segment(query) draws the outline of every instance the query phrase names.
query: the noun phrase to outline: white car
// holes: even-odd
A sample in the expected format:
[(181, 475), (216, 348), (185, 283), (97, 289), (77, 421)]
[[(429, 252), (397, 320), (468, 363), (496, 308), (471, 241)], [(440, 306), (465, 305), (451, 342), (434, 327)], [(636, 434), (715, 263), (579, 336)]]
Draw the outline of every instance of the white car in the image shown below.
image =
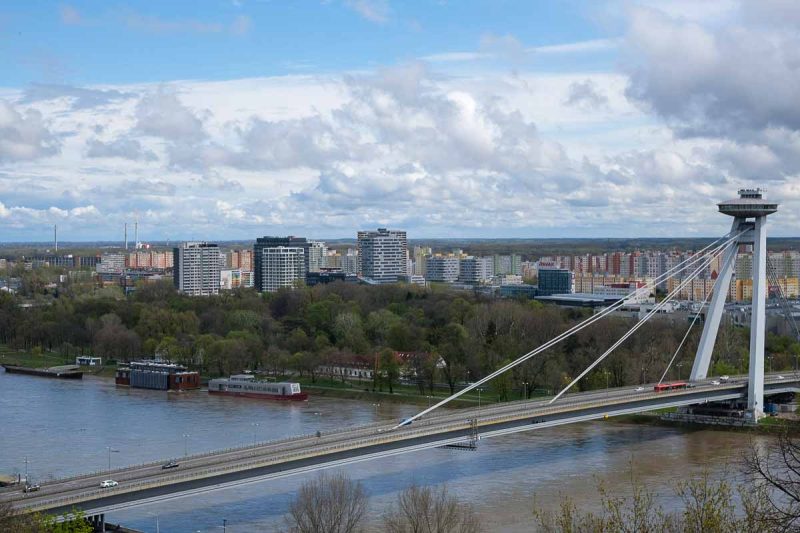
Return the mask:
[(714, 380), (710, 382), (713, 385), (719, 385), (721, 384), (720, 381)]
[(641, 392), (645, 390), (644, 387), (640, 386), (635, 389), (635, 392)]
[(114, 487), (118, 485), (118, 482), (114, 480), (105, 480), (101, 482), (100, 486), (103, 488), (107, 488)]
[(722, 375), (724, 376), (720, 376), (719, 381), (724, 382), (728, 382), (730, 379), (730, 377), (726, 375)]
[(776, 378), (783, 380), (781, 379), (785, 379), (785, 377), (781, 375), (780, 375)]

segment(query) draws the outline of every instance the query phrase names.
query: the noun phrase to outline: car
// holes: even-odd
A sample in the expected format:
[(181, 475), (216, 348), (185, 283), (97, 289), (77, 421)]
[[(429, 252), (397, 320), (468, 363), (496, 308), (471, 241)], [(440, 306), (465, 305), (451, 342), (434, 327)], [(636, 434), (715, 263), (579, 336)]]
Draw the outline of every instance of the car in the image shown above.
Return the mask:
[(727, 375), (722, 375), (724, 376), (720, 376), (719, 381), (722, 382), (726, 382), (730, 381), (730, 377)]
[(784, 379), (786, 378), (782, 375), (780, 375), (776, 377), (778, 378), (776, 379)]
[(118, 485), (118, 482), (114, 480), (105, 480), (101, 482), (100, 486), (103, 488), (109, 488), (114, 487)]
[(169, 461), (169, 462), (162, 465), (160, 469), (165, 470), (179, 467), (179, 463), (175, 461)]
[(635, 392), (641, 392), (645, 390), (644, 387), (640, 386), (635, 389)]
[(36, 484), (33, 484), (27, 485), (27, 483), (23, 489), (23, 492), (27, 493), (32, 492), (38, 491), (40, 489), (40, 485)]
[(716, 380), (712, 380), (710, 383), (713, 385), (719, 385), (721, 384), (720, 381)]

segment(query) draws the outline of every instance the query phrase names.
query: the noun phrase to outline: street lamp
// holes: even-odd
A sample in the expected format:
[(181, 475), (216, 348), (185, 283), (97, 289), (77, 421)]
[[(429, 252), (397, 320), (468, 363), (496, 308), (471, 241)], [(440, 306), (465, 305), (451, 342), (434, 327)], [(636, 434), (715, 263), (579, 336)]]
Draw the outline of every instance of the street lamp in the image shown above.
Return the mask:
[(108, 469), (110, 472), (111, 468), (111, 453), (119, 453), (120, 451), (121, 450), (114, 449), (110, 446), (107, 446), (108, 454)]
[(527, 399), (527, 388), (528, 384), (527, 382), (523, 382), (522, 384), (523, 388), (523, 399)]
[(188, 454), (188, 437), (192, 436), (189, 434), (184, 433), (182, 436), (183, 436), (184, 442), (184, 456), (187, 456)]
[(28, 467), (29, 461), (26, 455), (24, 459), (25, 469), (25, 484), (28, 485), (30, 484), (28, 480)]
[(481, 405), (481, 393), (483, 389), (481, 388), (477, 388), (479, 404), (479, 409)]
[(771, 374), (772, 370), (772, 363), (773, 355), (772, 357), (771, 355), (767, 357), (769, 364), (769, 371)]
[(253, 428), (253, 446), (255, 446), (257, 441), (257, 434), (258, 428), (260, 424), (258, 423), (250, 423)]
[(226, 519), (223, 519), (223, 533), (226, 533), (226, 529), (227, 521)]
[(603, 373), (604, 373), (606, 380), (606, 396), (610, 395), (609, 394), (609, 378), (610, 372), (606, 369), (604, 369)]
[(431, 406), (431, 397), (430, 395), (426, 395), (426, 396), (428, 403), (428, 408), (432, 407)]
[(682, 362), (680, 362), (676, 364), (676, 366), (678, 370), (678, 379), (680, 382), (681, 378), (681, 367), (682, 367), (684, 363)]

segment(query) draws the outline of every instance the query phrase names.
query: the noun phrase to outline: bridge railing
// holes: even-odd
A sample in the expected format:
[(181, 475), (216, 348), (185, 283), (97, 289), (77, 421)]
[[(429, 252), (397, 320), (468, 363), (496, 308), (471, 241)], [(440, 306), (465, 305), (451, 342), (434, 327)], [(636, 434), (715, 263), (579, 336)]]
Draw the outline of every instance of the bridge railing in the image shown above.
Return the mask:
[[(413, 426), (406, 426), (400, 431), (380, 431), (388, 424), (368, 424), (351, 429), (327, 433), (326, 438), (370, 430), (375, 431), (359, 438), (331, 442), (321, 441), (314, 435), (277, 440), (272, 443), (284, 443), (305, 440), (314, 446), (274, 451), (284, 453), (275, 453), (245, 462), (240, 462), (233, 465), (211, 467), (180, 474), (166, 475), (155, 480), (126, 482), (119, 488), (90, 490), (68, 496), (44, 501), (38, 505), (34, 503), (31, 507), (59, 507), (88, 500), (96, 496), (123, 494), (185, 481), (217, 476), (228, 473), (288, 462), (316, 455), (326, 455), (341, 450), (355, 449), (404, 440), (438, 433), (470, 429), (472, 417), (466, 418), (464, 413), (455, 412), (446, 416), (453, 419), (443, 426), (441, 417), (421, 420)], [(521, 402), (516, 405), (491, 406), (480, 410), (487, 415), (479, 418), (479, 425), (491, 425), (500, 421), (523, 418), (532, 414), (545, 415), (631, 403), (631, 399), (648, 400), (657, 398), (678, 397), (711, 390), (727, 390), (743, 387), (743, 383), (731, 383), (720, 386), (702, 385), (695, 388), (664, 392), (644, 391), (607, 397), (600, 397), (588, 402), (584, 400), (565, 401), (554, 405), (531, 406), (531, 402)], [(258, 450), (265, 443), (229, 450), (234, 451)], [(220, 451), (192, 456), (202, 457), (221, 453)], [(782, 383), (775, 378), (769, 383)], [(436, 432), (430, 430), (434, 423)]]

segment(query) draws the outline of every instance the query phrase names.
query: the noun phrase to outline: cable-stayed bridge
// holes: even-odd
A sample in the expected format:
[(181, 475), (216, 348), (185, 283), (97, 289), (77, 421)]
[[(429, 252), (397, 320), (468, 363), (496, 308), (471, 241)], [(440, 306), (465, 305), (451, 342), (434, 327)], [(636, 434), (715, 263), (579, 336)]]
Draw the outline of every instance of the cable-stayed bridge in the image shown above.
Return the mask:
[[(378, 424), (195, 456), (184, 459), (178, 471), (160, 469), (162, 462), (52, 481), (42, 485), (38, 492), (26, 494), (17, 489), (0, 489), (0, 501), (10, 502), (15, 509), (64, 514), (77, 507), (94, 516), (129, 507), (360, 461), (495, 436), (644, 411), (712, 402), (746, 400), (748, 420), (755, 421), (763, 415), (764, 395), (791, 393), (800, 391), (800, 375), (764, 375), (764, 338), (766, 286), (766, 216), (776, 211), (778, 206), (763, 199), (760, 190), (741, 190), (740, 198), (719, 204), (720, 212), (735, 217), (730, 231), (637, 291), (654, 291), (656, 286), (671, 278), (677, 279), (674, 289), (647, 314), (552, 399), (524, 401), (473, 409), (435, 412), (443, 405), (543, 352), (619, 309), (630, 295), (571, 328), (491, 374), (399, 424)], [(628, 387), (572, 394), (566, 393), (698, 276), (704, 275), (715, 260), (722, 264), (708, 308), (689, 384), (676, 389), (656, 391), (655, 383), (639, 388)], [(721, 383), (706, 378), (737, 250), (742, 243), (754, 245), (753, 292), (749, 374)], [(120, 483), (113, 488), (100, 488), (100, 481), (111, 478)], [(665, 376), (689, 334), (688, 330), (664, 373)]]

